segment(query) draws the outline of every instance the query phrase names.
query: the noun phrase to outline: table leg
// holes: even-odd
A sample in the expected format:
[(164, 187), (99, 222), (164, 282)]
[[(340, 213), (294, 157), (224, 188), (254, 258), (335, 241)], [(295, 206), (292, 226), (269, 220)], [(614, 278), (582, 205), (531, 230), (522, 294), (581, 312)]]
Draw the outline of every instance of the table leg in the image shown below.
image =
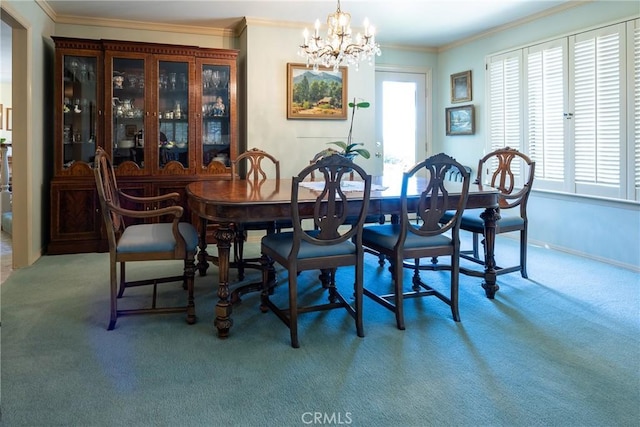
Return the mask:
[(233, 322), (231, 318), (232, 310), (232, 305), (229, 299), (229, 266), (230, 248), (235, 236), (235, 232), (230, 228), (230, 224), (221, 223), (215, 234), (217, 242), (218, 254), (219, 281), (217, 294), (219, 299), (216, 305), (215, 312), (216, 316), (214, 324), (218, 330), (218, 338), (227, 338)]
[(496, 223), (500, 218), (499, 210), (496, 208), (488, 208), (480, 215), (484, 222), (484, 240), (485, 262), (484, 281), (482, 285), (488, 298), (493, 299), (496, 292), (499, 288), (497, 284), (497, 278), (495, 257), (494, 253), (495, 247), (496, 227)]

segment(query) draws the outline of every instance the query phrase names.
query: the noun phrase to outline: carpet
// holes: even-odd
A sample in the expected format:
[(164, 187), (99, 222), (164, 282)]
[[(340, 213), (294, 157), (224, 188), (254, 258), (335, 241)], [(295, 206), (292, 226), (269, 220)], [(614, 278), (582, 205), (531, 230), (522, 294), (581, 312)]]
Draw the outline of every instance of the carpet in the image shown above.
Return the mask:
[[(303, 314), (300, 319), (300, 349), (290, 348), (288, 329), (271, 313), (260, 313), (258, 294), (247, 294), (233, 312), (234, 323), (229, 339), (217, 339), (213, 324), (217, 270), (212, 266), (205, 277), (196, 276), (197, 325), (187, 325), (182, 314), (122, 317), (113, 331), (108, 331), (108, 254), (43, 256), (33, 266), (15, 271), (1, 287), (1, 420), (3, 426), (296, 426), (312, 425), (395, 426), (638, 426), (640, 418), (640, 283), (636, 272), (539, 247), (529, 247), (529, 281), (514, 273), (499, 277), (500, 288), (494, 301), (485, 297), (478, 278), (461, 276), (460, 307), (461, 323), (452, 321), (450, 308), (435, 298), (408, 300), (405, 305), (406, 331), (396, 330), (394, 314), (365, 297), (365, 338), (356, 337), (354, 322), (344, 311)], [(376, 257), (367, 255), (366, 284), (389, 288), (391, 281), (386, 267), (379, 268)], [(181, 263), (131, 263), (131, 276), (180, 271)], [(301, 299), (324, 298), (315, 271), (300, 274)], [(518, 243), (508, 238), (497, 238), (498, 261), (507, 264), (517, 259)], [(179, 283), (161, 286), (162, 301), (184, 300), (185, 295)], [(448, 272), (423, 272), (423, 278), (446, 290)], [(131, 289), (124, 296), (128, 304), (148, 300), (148, 289)], [(275, 299), (286, 302), (286, 276), (280, 271)], [(348, 287), (352, 281), (351, 271), (343, 268), (338, 273), (338, 283)], [(256, 254), (259, 246), (251, 243), (244, 247), (248, 257)], [(258, 280), (258, 272), (252, 271), (243, 283)]]

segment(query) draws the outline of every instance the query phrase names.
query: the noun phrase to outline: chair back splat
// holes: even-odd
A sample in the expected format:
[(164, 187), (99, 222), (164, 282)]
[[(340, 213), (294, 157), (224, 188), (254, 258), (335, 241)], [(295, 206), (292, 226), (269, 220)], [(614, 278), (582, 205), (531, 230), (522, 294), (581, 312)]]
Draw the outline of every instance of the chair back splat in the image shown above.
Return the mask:
[[(460, 247), (459, 236), (460, 221), (467, 201), (470, 182), (469, 174), (465, 167), (446, 154), (437, 154), (417, 164), (403, 175), (401, 195), (401, 210), (399, 223), (367, 226), (363, 231), (363, 245), (387, 257), (391, 263), (391, 278), (394, 284), (392, 293), (388, 293), (384, 284), (372, 283), (363, 290), (364, 294), (395, 313), (397, 327), (404, 330), (404, 299), (428, 296), (435, 296), (450, 306), (455, 322), (460, 320), (458, 304), (459, 256)], [(435, 285), (428, 285), (421, 280), (419, 272), (421, 268), (419, 262), (420, 258), (446, 256), (451, 257), (450, 291), (448, 296)], [(404, 290), (403, 268), (410, 268), (414, 270), (411, 290)], [(463, 178), (461, 183), (451, 181), (449, 177), (452, 170)], [(447, 221), (443, 221), (443, 216), (448, 213), (452, 214)], [(407, 259), (413, 260), (413, 264), (406, 262)]]
[[(364, 336), (362, 314), (364, 249), (362, 243), (362, 231), (368, 207), (371, 187), (371, 177), (362, 168), (343, 156), (333, 155), (321, 159), (305, 168), (292, 179), (291, 202), (292, 231), (266, 235), (261, 242), (263, 277), (262, 304), (265, 311), (271, 309), (290, 329), (291, 345), (295, 348), (299, 347), (298, 332), (298, 314), (307, 312), (343, 308), (355, 319), (357, 336)], [(321, 286), (328, 290), (328, 302), (302, 306), (298, 305), (298, 274), (308, 270), (321, 270)], [(274, 262), (284, 266), (288, 272), (289, 304), (288, 308), (280, 308), (270, 299), (275, 281)], [(335, 281), (337, 267), (354, 266), (355, 283), (349, 283), (346, 298), (340, 291)], [(351, 172), (362, 182), (362, 189), (357, 191), (343, 190), (341, 183), (349, 179)], [(322, 190), (311, 190), (304, 187), (312, 173), (322, 178), (324, 184)], [(313, 225), (306, 223), (309, 218), (313, 221)]]
[[(231, 174), (233, 180), (239, 179), (243, 176), (254, 186), (258, 186), (268, 178), (280, 180), (280, 162), (272, 155), (258, 148), (253, 148), (237, 156), (231, 164)], [(288, 221), (259, 221), (247, 223), (235, 223), (236, 235), (234, 245), (234, 261), (232, 265), (237, 268), (239, 281), (245, 278), (245, 268), (260, 269), (259, 258), (244, 259), (244, 243), (247, 238), (247, 231), (263, 231), (267, 233), (272, 233), (291, 226)], [(232, 303), (238, 303), (242, 294), (252, 291), (252, 287), (243, 287), (232, 293)]]
[[(123, 192), (118, 188), (116, 177), (112, 164), (107, 154), (102, 148), (98, 148), (95, 157), (94, 175), (110, 251), (110, 292), (111, 302), (109, 330), (114, 329), (118, 317), (126, 315), (156, 313), (186, 312), (187, 323), (192, 324), (196, 322), (194, 298), (195, 257), (198, 245), (198, 234), (194, 226), (188, 223), (178, 222), (183, 213), (183, 208), (174, 204), (181, 199), (179, 193), (172, 193), (151, 197), (133, 196)], [(126, 281), (126, 263), (136, 261), (157, 261), (159, 260), (183, 260), (184, 266), (182, 274), (178, 275), (132, 281)], [(157, 284), (180, 281), (187, 292), (186, 305), (157, 307)], [(126, 288), (153, 284), (152, 300), (149, 307), (144, 308), (118, 309), (118, 299), (123, 298)], [(117, 267), (120, 264), (120, 276), (118, 281)], [(170, 217), (171, 222), (160, 222)]]

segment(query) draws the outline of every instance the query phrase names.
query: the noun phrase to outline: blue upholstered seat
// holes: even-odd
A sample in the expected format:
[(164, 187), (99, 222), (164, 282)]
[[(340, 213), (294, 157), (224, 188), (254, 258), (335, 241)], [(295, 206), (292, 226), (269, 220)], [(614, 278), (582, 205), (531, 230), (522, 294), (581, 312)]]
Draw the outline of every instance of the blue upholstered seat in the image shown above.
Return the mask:
[[(340, 256), (354, 254), (356, 253), (356, 247), (350, 240), (329, 246), (321, 246), (315, 245), (303, 240), (300, 243), (300, 248), (296, 258), (299, 260), (322, 257)], [(290, 254), (293, 244), (293, 232), (283, 232), (264, 236), (262, 240), (262, 244), (267, 246), (282, 257), (285, 258)], [(314, 230), (309, 232), (309, 235), (317, 234)]]
[[(159, 223), (157, 224), (146, 224), (134, 225), (127, 227), (119, 240), (117, 244), (117, 252), (122, 253), (163, 252), (175, 250), (176, 242), (172, 230), (172, 223)], [(186, 250), (190, 252), (196, 251), (198, 243), (198, 234), (196, 229), (191, 224), (185, 223), (180, 223), (178, 227), (181, 235), (185, 238)]]
[[(398, 237), (401, 228), (401, 224), (384, 224), (386, 225), (368, 226), (363, 229), (363, 241), (383, 247), (389, 250), (393, 250), (398, 241)], [(408, 249), (415, 248), (443, 246), (451, 244), (451, 239), (445, 235), (432, 236), (428, 239), (408, 232), (403, 246)]]

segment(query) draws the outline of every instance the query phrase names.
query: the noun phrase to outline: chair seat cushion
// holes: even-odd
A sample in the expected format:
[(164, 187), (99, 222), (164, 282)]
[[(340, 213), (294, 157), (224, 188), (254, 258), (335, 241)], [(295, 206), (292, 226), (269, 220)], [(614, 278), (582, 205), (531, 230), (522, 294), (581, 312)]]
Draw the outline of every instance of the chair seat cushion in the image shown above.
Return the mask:
[[(312, 244), (303, 240), (302, 239), (297, 259), (307, 259), (311, 258), (337, 256), (354, 254), (356, 251), (356, 247), (351, 241), (347, 241), (334, 245), (321, 246)], [(267, 235), (262, 238), (262, 246), (270, 249), (284, 258), (288, 257), (293, 243), (293, 232), (283, 232), (274, 234)], [(315, 231), (308, 232), (313, 235)]]
[[(158, 223), (156, 224), (141, 224), (128, 226), (125, 230), (118, 242), (117, 248), (117, 252), (124, 253), (151, 252), (159, 252), (174, 251), (176, 244), (172, 230), (172, 223)], [(179, 223), (179, 231), (184, 238), (186, 243), (186, 250), (189, 252), (195, 252), (198, 244), (198, 232), (190, 223)]]
[[(484, 221), (480, 216), (484, 209), (470, 209), (463, 212), (460, 228), (464, 230), (479, 233), (484, 233)], [(500, 227), (507, 228), (522, 228), (524, 225), (524, 220), (518, 215), (511, 214), (503, 210), (500, 212), (501, 218), (497, 223), (497, 233)], [(451, 212), (445, 212), (440, 222), (447, 222), (453, 215)]]
[[(400, 224), (383, 224), (385, 225), (366, 226), (363, 230), (363, 245), (368, 246), (369, 244), (392, 250), (398, 241), (398, 236), (400, 232)], [(405, 242), (404, 247), (409, 249), (450, 245), (452, 242), (450, 238), (444, 235), (440, 235), (431, 237), (427, 237), (419, 236), (408, 231)]]

